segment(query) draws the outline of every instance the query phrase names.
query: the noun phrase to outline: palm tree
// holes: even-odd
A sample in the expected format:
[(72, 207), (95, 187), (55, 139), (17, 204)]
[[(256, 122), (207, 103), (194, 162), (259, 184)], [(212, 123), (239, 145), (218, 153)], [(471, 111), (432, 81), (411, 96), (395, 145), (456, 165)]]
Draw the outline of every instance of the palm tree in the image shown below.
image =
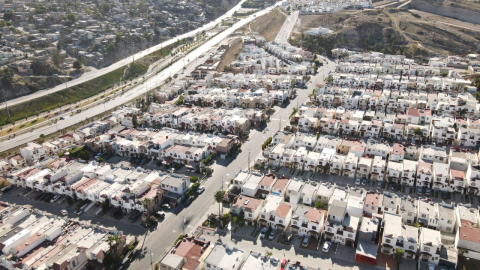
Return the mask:
[(219, 215), (218, 213), (219, 220), (221, 220), (220, 217), (222, 216), (220, 215), (221, 209), (221, 204), (223, 200), (225, 192), (226, 191), (221, 190), (217, 190), (219, 191), (215, 192), (214, 196), (214, 200), (218, 203), (219, 207)]
[(401, 249), (397, 249), (393, 252), (393, 256), (396, 260), (397, 270), (399, 270), (400, 262), (402, 260), (404, 253), (405, 252)]
[(112, 249), (114, 253), (116, 253), (118, 246), (122, 241), (122, 240), (121, 236), (117, 234), (118, 235), (109, 235), (106, 241), (107, 243), (110, 247), (110, 249)]
[(145, 198), (142, 202), (148, 214), (148, 210), (149, 206), (153, 204), (152, 200), (148, 198)]

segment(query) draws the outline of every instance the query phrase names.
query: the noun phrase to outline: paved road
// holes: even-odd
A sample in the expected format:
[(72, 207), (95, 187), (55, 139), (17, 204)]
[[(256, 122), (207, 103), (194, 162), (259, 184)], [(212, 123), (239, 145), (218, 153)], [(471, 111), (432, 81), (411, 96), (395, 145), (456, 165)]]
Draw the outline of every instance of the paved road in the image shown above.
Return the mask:
[[(47, 135), (52, 133), (59, 129), (63, 129), (108, 110), (120, 105), (141, 95), (149, 91), (153, 86), (161, 84), (169, 77), (182, 70), (184, 66), (194, 61), (202, 54), (208, 51), (218, 43), (222, 41), (235, 31), (249, 22), (253, 20), (258, 16), (262, 16), (273, 8), (269, 8), (251, 15), (239, 21), (224, 31), (220, 33), (172, 65), (161, 72), (148, 79), (143, 83), (138, 85), (119, 97), (117, 97), (103, 104), (95, 106), (72, 116), (70, 116), (54, 125), (46, 126), (37, 129), (32, 132), (20, 135), (7, 141), (3, 141), (0, 145), (0, 152), (2, 152), (26, 143), (36, 139), (42, 134)], [(280, 5), (282, 2), (278, 2), (276, 6)]]
[[(230, 180), (238, 170), (246, 168), (250, 151), (250, 160), (252, 164), (255, 157), (261, 154), (261, 149), (260, 144), (275, 133), (279, 128), (279, 122), (281, 118), (281, 128), (286, 125), (293, 108), (297, 106), (297, 100), (299, 105), (308, 100), (308, 96), (312, 91), (314, 85), (325, 77), (329, 71), (334, 69), (334, 62), (329, 62), (324, 68), (320, 69), (318, 74), (314, 77), (308, 85), (308, 89), (298, 91), (298, 95), (296, 99), (292, 101), (284, 108), (274, 107), (276, 111), (271, 117), (271, 121), (267, 126), (264, 133), (260, 130), (251, 130), (249, 139), (242, 147), (242, 151), (234, 160), (219, 161), (214, 167), (214, 172), (212, 177), (203, 184), (206, 188), (205, 192), (199, 196), (189, 207), (174, 209), (174, 215), (164, 222), (158, 230), (150, 234), (146, 239), (145, 246), (154, 253), (154, 262), (159, 261), (161, 257), (171, 246), (175, 240), (183, 231), (183, 222), (184, 216), (188, 221), (188, 225), (184, 232), (189, 233), (193, 231), (201, 218), (211, 206), (214, 203), (213, 194), (222, 187), (222, 177), (225, 182)], [(143, 259), (135, 261), (130, 265), (129, 269), (148, 269), (151, 267), (150, 262), (150, 256), (144, 256)]]
[(280, 42), (287, 42), (290, 35), (294, 27), (299, 15), (299, 11), (293, 11), (287, 18), (284, 23), (275, 40), (275, 41)]
[[(206, 31), (214, 27), (224, 19), (231, 16), (233, 13), (241, 8), (241, 5), (247, 0), (242, 0), (234, 7), (222, 16), (211, 22), (199, 28), (192, 31), (175, 37), (169, 40), (162, 43), (149, 48), (143, 51), (136, 53), (134, 56), (135, 59), (139, 59), (161, 48), (172, 44), (178, 40), (188, 37), (194, 36), (198, 33), (200, 33), (205, 30)], [(132, 62), (132, 58), (133, 57), (129, 56), (107, 67), (97, 70), (93, 72), (89, 72), (78, 78), (68, 82), (68, 87), (71, 87), (93, 79), (103, 75), (128, 64)], [(48, 94), (49, 93), (56, 92), (65, 89), (65, 85), (63, 83), (52, 88), (38, 91), (30, 95), (21, 97), (7, 101), (9, 106), (37, 98)], [(5, 106), (4, 102), (0, 103), (0, 108)]]

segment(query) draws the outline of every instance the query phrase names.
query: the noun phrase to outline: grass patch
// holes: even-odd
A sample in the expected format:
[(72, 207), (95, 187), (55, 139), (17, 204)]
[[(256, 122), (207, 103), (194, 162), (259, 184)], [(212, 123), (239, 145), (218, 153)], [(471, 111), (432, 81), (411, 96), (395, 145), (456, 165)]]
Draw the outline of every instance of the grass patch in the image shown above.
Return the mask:
[(47, 120), (45, 117), (41, 117), (37, 119), (36, 119), (33, 121), (27, 123), (20, 126), (15, 126), (11, 128), (4, 130), (0, 131), (0, 137), (3, 136), (8, 135), (11, 133), (19, 131), (23, 129), (28, 128), (39, 123), (43, 122)]
[(181, 235), (175, 240), (174, 245), (175, 245), (181, 240), (183, 239), (184, 235)]

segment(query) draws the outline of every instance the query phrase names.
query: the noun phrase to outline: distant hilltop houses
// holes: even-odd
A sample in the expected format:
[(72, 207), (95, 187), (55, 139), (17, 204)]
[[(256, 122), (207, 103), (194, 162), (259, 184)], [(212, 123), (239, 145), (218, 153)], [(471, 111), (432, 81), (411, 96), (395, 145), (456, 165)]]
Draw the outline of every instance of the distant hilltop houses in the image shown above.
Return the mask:
[(294, 8), (300, 10), (301, 14), (312, 14), (335, 13), (345, 9), (355, 9), (372, 8), (373, 4), (371, 0), (365, 1), (356, 0), (338, 1), (333, 1), (335, 2), (320, 0), (297, 0), (293, 1), (287, 1), (282, 3), (282, 7), (289, 7)]

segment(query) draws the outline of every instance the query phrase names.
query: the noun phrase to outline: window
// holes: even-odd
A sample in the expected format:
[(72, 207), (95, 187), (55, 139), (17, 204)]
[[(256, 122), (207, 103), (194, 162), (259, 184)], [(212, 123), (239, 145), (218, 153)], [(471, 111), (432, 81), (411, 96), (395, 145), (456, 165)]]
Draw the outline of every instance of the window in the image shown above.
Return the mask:
[(408, 216), (412, 216), (414, 214), (410, 212), (409, 211)]
[(430, 248), (428, 247), (424, 247), (424, 251), (429, 252), (430, 250)]
[(386, 239), (386, 243), (391, 243), (391, 240), (390, 239)]
[(353, 237), (353, 234), (348, 234), (348, 237), (351, 237), (349, 238)]
[(447, 223), (448, 224), (452, 224), (452, 220), (448, 220)]
[(451, 230), (451, 227), (446, 227), (446, 230), (449, 231)]
[(282, 224), (283, 222), (283, 220), (279, 220), (279, 223)]
[(206, 264), (208, 265), (206, 266), (210, 268), (212, 266), (210, 264)]
[(421, 215), (422, 218), (426, 218), (426, 215), (424, 214)]
[(327, 231), (331, 232), (331, 228), (329, 227), (328, 226)]
[(315, 230), (316, 230), (316, 226), (312, 226), (312, 229)]
[(295, 225), (298, 223), (295, 221), (292, 223)]
[(261, 218), (265, 218), (265, 215), (261, 215)]

